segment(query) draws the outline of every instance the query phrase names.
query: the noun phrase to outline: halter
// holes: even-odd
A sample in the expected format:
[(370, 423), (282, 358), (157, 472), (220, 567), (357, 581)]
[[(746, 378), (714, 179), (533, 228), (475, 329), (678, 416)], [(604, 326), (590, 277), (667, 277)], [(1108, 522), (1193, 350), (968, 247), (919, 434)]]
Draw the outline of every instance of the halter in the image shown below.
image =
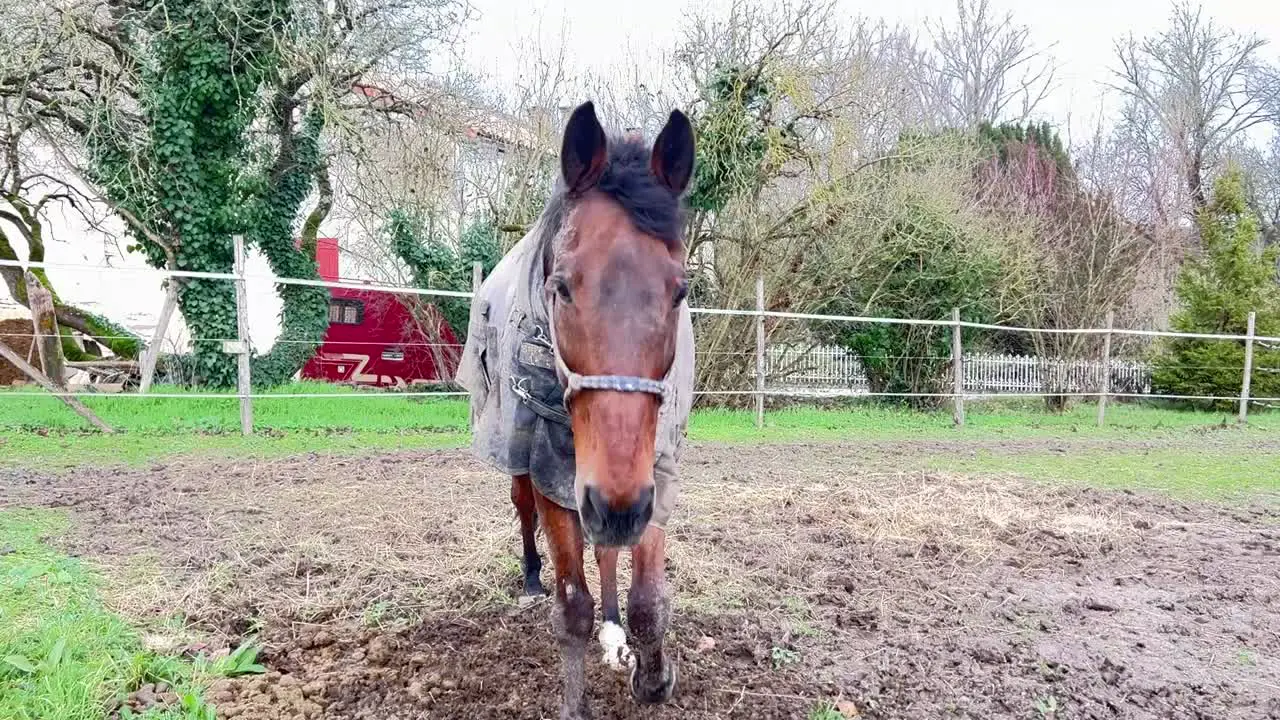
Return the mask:
[(553, 296), (548, 308), (548, 324), (551, 349), (557, 370), (564, 378), (566, 385), (563, 402), (567, 411), (572, 396), (582, 390), (597, 390), (630, 393), (640, 392), (657, 395), (664, 403), (671, 389), (667, 382), (636, 376), (614, 375), (581, 375), (569, 369), (561, 356), (555, 330), (554, 310), (556, 303)]

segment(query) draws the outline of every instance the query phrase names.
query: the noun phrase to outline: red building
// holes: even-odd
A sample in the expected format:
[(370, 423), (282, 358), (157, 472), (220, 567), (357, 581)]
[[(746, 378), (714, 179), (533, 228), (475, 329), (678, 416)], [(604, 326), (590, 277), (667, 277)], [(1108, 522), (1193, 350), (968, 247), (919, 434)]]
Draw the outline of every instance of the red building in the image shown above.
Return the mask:
[[(451, 329), (438, 313), (430, 312), (438, 321), (436, 337), (431, 337), (419, 324), (406, 303), (426, 300), (420, 296), (401, 296), (388, 292), (330, 288), (329, 325), (322, 345), (301, 371), (302, 378), (345, 384), (386, 387), (404, 387), (408, 385), (449, 381), (455, 375), (461, 347)], [(317, 238), (318, 271), (322, 279), (330, 281), (360, 282), (340, 279), (338, 246), (336, 238)]]

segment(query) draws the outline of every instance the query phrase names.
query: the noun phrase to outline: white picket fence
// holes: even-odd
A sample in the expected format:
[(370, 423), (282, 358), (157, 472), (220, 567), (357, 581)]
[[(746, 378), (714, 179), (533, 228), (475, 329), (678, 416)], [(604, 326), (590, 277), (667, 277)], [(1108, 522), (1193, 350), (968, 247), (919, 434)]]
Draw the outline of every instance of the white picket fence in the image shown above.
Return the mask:
[[(1050, 387), (1067, 392), (1097, 392), (1102, 375), (1102, 362), (1089, 360), (1068, 360), (1010, 355), (966, 354), (964, 358), (965, 392), (974, 394), (995, 393), (1037, 393)], [(809, 348), (774, 344), (768, 348), (766, 355), (766, 376), (770, 387), (776, 389), (829, 389), (856, 393), (870, 391), (867, 377), (857, 356), (839, 346), (820, 346)], [(1151, 369), (1143, 363), (1113, 358), (1110, 364), (1112, 393), (1146, 394), (1151, 392)]]

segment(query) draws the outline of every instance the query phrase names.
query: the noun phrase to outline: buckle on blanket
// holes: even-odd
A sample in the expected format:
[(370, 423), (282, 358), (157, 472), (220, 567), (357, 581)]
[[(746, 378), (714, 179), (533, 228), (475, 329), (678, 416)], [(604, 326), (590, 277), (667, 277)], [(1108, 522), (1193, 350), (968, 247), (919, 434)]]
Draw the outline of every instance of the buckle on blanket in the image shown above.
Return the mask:
[(512, 375), (511, 380), (512, 392), (527, 406), (536, 414), (549, 421), (565, 425), (570, 425), (570, 418), (566, 412), (550, 406), (535, 398), (529, 390), (527, 385), (528, 379)]

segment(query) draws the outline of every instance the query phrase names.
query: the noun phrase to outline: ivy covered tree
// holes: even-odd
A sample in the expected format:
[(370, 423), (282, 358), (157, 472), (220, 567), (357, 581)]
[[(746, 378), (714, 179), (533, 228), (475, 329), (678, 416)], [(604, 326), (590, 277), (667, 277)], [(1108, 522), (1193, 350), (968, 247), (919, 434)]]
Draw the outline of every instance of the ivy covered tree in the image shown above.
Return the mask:
[[(249, 131), (258, 111), (258, 95), (279, 64), (273, 28), (286, 19), (289, 8), (284, 0), (243, 0), (233, 13), (222, 13), (218, 5), (197, 0), (176, 0), (164, 3), (166, 24), (150, 33), (140, 47), (132, 48), (138, 74), (132, 94), (138, 102), (136, 113), (122, 106), (119, 96), (105, 95), (96, 108), (96, 127), (86, 134), (92, 179), (130, 222), (134, 245), (154, 267), (205, 272), (229, 273), (233, 267), (232, 235), (250, 230), (254, 218), (249, 194), (270, 192), (265, 182), (246, 179), (243, 169), (251, 163)], [(222, 352), (221, 339), (236, 337), (234, 285), (219, 279), (180, 280), (178, 305), (193, 336), (194, 361), (185, 369), (192, 380), (214, 386), (232, 386), (235, 381), (235, 359)], [(130, 22), (145, 23), (145, 5)]]
[[(1280, 336), (1280, 282), (1276, 276), (1280, 247), (1262, 247), (1258, 218), (1247, 206), (1244, 178), (1239, 168), (1232, 167), (1216, 181), (1212, 198), (1196, 219), (1204, 251), (1186, 261), (1174, 288), (1181, 307), (1171, 319), (1171, 328), (1177, 332), (1246, 335), (1248, 313), (1256, 312), (1256, 335)], [(1244, 363), (1244, 341), (1175, 338), (1164, 343), (1153, 372), (1153, 387), (1156, 393), (1193, 396), (1231, 397), (1240, 395)], [(1280, 397), (1280, 351), (1255, 344), (1251, 395), (1262, 397)], [(1227, 408), (1232, 401), (1218, 401), (1207, 404)]]
[[(448, 238), (432, 213), (395, 209), (389, 213), (384, 230), (393, 253), (409, 270), (414, 285), (419, 288), (457, 291), (471, 291), (473, 264), (479, 262), (486, 277), (501, 259), (502, 251), (497, 229), (492, 221), (476, 220), (466, 227), (455, 245)], [(437, 318), (442, 318), (453, 332), (459, 344), (465, 343), (469, 322), (470, 302), (462, 298), (424, 296), (414, 298), (410, 308), (419, 326), (433, 343), (440, 343)], [(448, 368), (461, 351), (459, 346), (448, 353), (437, 353), (438, 364)]]
[[(897, 318), (947, 319), (954, 308), (960, 308), (962, 320), (991, 323), (998, 310), (997, 290), (1001, 269), (998, 257), (986, 251), (955, 219), (923, 202), (911, 202), (902, 209), (872, 251), (858, 279), (852, 279), (844, 293), (832, 300), (827, 312)], [(947, 327), (876, 323), (820, 323), (814, 330), (828, 341), (847, 348), (861, 361), (871, 392), (912, 395), (887, 399), (920, 408), (937, 407), (943, 400), (936, 396), (950, 391), (947, 372), (950, 367), (951, 330)], [(975, 332), (965, 329), (962, 340), (972, 345)]]
[[(359, 0), (335, 4), (302, 3), (295, 0), (87, 0), (81, 3), (24, 3), (7, 30), (37, 54), (13, 63), (0, 51), (0, 98), (18, 99), (26, 115), (55, 131), (43, 134), (126, 223), (134, 251), (141, 252), (152, 266), (174, 270), (229, 272), (232, 267), (232, 236), (242, 233), (250, 247), (262, 251), (277, 276), (316, 280), (315, 238), (334, 201), (328, 162), (333, 153), (362, 154), (358, 117), (412, 112), (392, 96), (372, 97), (360, 82), (388, 63), (407, 71), (422, 68), (431, 50), (460, 21), (455, 0), (431, 0), (408, 4), (395, 0)], [(178, 304), (193, 337), (193, 354), (179, 362), (185, 381), (225, 387), (234, 382), (234, 359), (222, 352), (221, 341), (236, 334), (233, 285), (223, 280), (178, 279)], [(327, 290), (283, 285), (276, 288), (283, 302), (280, 336), (270, 352), (253, 358), (255, 385), (273, 385), (288, 381), (314, 352), (327, 326)]]

